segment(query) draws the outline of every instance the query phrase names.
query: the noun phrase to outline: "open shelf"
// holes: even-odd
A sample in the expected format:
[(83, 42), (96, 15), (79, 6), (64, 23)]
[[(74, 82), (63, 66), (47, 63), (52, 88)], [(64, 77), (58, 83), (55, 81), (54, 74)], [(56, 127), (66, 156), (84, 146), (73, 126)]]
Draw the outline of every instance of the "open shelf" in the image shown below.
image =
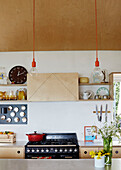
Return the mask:
[(25, 100), (0, 100), (0, 103), (27, 103), (29, 101)]
[(0, 86), (27, 86), (27, 84), (0, 84)]
[(113, 101), (113, 99), (89, 99), (85, 100), (83, 99), (79, 99), (79, 101)]
[(110, 85), (110, 83), (79, 83), (80, 87), (82, 85), (96, 85), (94, 86), (100, 85), (98, 86), (105, 85)]

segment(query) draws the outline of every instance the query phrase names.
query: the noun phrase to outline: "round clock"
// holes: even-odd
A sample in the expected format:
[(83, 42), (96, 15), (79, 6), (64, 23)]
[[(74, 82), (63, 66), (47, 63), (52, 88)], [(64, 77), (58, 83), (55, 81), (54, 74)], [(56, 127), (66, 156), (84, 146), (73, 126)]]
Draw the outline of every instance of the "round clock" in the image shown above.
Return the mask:
[(22, 66), (16, 66), (12, 68), (9, 72), (9, 77), (10, 81), (15, 83), (16, 84), (22, 84), (26, 82), (27, 80), (27, 73), (28, 73), (26, 69)]

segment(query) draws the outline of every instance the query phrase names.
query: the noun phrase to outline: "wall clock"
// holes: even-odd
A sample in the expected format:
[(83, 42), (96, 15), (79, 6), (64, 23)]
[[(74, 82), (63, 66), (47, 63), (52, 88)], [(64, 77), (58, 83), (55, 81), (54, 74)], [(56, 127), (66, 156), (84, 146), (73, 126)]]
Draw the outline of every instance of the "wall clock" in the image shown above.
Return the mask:
[(25, 68), (22, 66), (16, 66), (12, 68), (9, 72), (9, 77), (10, 81), (16, 84), (22, 84), (26, 82), (27, 80), (27, 73), (28, 73), (26, 69), (27, 68)]

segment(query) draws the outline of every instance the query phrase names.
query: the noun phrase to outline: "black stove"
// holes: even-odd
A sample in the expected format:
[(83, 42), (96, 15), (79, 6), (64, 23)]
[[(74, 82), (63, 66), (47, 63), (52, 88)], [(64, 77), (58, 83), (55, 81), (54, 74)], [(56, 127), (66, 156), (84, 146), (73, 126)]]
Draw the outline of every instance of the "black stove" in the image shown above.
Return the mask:
[(79, 159), (79, 147), (77, 139), (76, 133), (48, 133), (44, 135), (43, 141), (37, 142), (28, 142), (25, 146), (25, 158), (28, 159)]

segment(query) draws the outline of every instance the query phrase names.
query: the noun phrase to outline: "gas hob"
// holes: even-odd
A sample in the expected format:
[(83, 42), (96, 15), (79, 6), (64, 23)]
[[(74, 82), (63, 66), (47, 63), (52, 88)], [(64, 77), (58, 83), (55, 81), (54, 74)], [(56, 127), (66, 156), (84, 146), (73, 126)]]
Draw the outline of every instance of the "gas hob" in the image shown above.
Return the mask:
[(76, 133), (48, 133), (44, 135), (43, 141), (37, 142), (28, 142), (25, 147), (25, 158), (28, 159), (63, 159), (67, 158), (74, 159), (78, 159), (79, 157), (79, 147), (77, 139)]

